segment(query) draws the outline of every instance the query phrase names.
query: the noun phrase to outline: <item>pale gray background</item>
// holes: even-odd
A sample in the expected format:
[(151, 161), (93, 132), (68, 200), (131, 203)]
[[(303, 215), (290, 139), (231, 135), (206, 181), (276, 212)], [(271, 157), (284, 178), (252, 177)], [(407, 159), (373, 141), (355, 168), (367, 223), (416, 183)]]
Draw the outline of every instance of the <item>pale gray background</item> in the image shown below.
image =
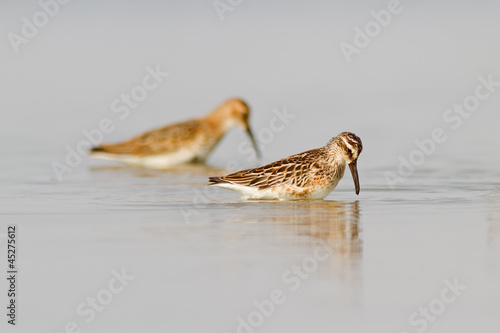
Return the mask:
[[(233, 192), (219, 192), (209, 198), (213, 204), (197, 209), (194, 224), (182, 219), (181, 209), (193, 210), (196, 195), (204, 190), (206, 173), (166, 174), (131, 169), (99, 170), (110, 163), (86, 159), (63, 183), (56, 182), (50, 163), (64, 161), (66, 145), (73, 147), (84, 138), (80, 131), (95, 128), (103, 117), (118, 119), (110, 110), (111, 102), (141, 82), (146, 66), (159, 66), (171, 75), (124, 121), (117, 120), (117, 128), (105, 137), (106, 142), (120, 141), (162, 124), (204, 115), (230, 96), (243, 97), (251, 106), (254, 132), (269, 126), (273, 109), (286, 109), (297, 117), (266, 146), (262, 163), (323, 145), (341, 131), (353, 131), (363, 139), (364, 150), (359, 160), (361, 195), (356, 198), (349, 174), (327, 199), (345, 201), (360, 200), (360, 255), (333, 258), (334, 264), (322, 269), (256, 332), (417, 332), (408, 323), (408, 315), (438, 296), (446, 279), (457, 278), (469, 288), (426, 332), (494, 332), (498, 328), (499, 270), (499, 152), (500, 90), (494, 94), (454, 132), (441, 120), (445, 110), (474, 92), (478, 76), (491, 74), (500, 81), (499, 5), (498, 1), (402, 1), (403, 11), (348, 65), (339, 48), (341, 41), (352, 43), (355, 28), (371, 21), (370, 11), (385, 9), (388, 1), (244, 1), (220, 21), (210, 1), (71, 1), (16, 55), (6, 37), (8, 32), (20, 33), (22, 16), (31, 17), (39, 8), (37, 1), (8, 1), (0, 3), (0, 97), (1, 115), (0, 130), (1, 234), (9, 222), (20, 225), (20, 326), (11, 332), (61, 332), (68, 321), (83, 322), (74, 312), (77, 305), (106, 286), (111, 270), (124, 267), (137, 277), (91, 324), (81, 326), (84, 332), (235, 332), (237, 316), (247, 316), (255, 299), (264, 299), (273, 288), (281, 287), (281, 273), (313, 252), (314, 242), (297, 232), (292, 237), (283, 223), (265, 217), (302, 216), (302, 207), (242, 204)], [(383, 172), (397, 172), (399, 155), (406, 157), (416, 148), (413, 140), (427, 138), (435, 127), (445, 127), (450, 138), (396, 191), (389, 190)], [(222, 168), (232, 158), (246, 168), (258, 164), (237, 153), (238, 144), (247, 140), (242, 130), (234, 130), (223, 140), (208, 162)], [(5, 279), (0, 284), (0, 304), (5, 304)], [(0, 261), (4, 266), (5, 242), (0, 245)], [(0, 327), (7, 327), (2, 309)]]

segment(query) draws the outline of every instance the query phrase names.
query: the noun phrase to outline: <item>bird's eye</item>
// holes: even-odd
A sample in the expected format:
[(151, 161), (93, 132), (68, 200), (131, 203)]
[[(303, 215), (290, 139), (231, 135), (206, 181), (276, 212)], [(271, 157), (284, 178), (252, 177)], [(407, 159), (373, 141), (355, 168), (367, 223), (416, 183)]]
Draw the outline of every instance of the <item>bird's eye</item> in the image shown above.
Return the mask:
[(352, 155), (353, 153), (351, 149), (347, 148), (347, 151), (349, 155)]

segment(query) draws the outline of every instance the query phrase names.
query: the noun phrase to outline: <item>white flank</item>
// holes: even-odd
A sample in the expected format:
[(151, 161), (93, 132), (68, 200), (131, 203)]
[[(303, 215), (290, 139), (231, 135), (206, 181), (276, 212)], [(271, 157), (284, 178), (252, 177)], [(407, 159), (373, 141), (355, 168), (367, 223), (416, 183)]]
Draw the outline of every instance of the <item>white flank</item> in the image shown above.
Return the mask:
[(191, 150), (186, 149), (182, 149), (174, 153), (156, 155), (146, 156), (140, 156), (121, 154), (113, 154), (102, 152), (92, 153), (91, 156), (97, 158), (106, 160), (117, 161), (131, 165), (140, 166), (157, 169), (162, 169), (167, 168), (184, 163), (190, 162), (198, 156)]
[(327, 187), (317, 189), (317, 190), (304, 197), (294, 195), (293, 192), (288, 192), (287, 189), (296, 190), (294, 191), (299, 192), (303, 189), (297, 187), (293, 189), (291, 187), (279, 186), (259, 190), (258, 188), (254, 187), (229, 183), (222, 183), (211, 185), (213, 186), (217, 186), (234, 191), (241, 194), (243, 199), (248, 200), (302, 200), (307, 199), (311, 200), (322, 199), (332, 192), (338, 182)]

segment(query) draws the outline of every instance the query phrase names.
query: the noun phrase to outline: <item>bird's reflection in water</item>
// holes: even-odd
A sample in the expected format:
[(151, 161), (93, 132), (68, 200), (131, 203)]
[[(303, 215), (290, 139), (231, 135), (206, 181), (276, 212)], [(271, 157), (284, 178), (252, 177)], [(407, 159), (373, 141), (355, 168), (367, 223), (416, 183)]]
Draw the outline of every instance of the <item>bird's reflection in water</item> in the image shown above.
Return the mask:
[(278, 202), (272, 205), (273, 209), (264, 209), (268, 216), (259, 218), (262, 222), (274, 223), (278, 225), (273, 231), (278, 234), (273, 236), (287, 239), (285, 247), (302, 256), (313, 256), (315, 250), (318, 246), (324, 248), (331, 254), (322, 264), (316, 275), (326, 277), (333, 275), (338, 277), (350, 279), (359, 274), (359, 269), (362, 250), (362, 243), (359, 236), (360, 232), (359, 220), (360, 214), (359, 202), (343, 202), (322, 200), (324, 201)]
[[(342, 299), (343, 308), (356, 307), (360, 305), (363, 295), (363, 276), (361, 267), (362, 251), (362, 241), (360, 237), (360, 205), (358, 201), (352, 202), (344, 202), (323, 200), (321, 201), (275, 203), (275, 212), (268, 212), (273, 215), (271, 219), (276, 225), (281, 235), (274, 235), (277, 239), (288, 236), (288, 240), (281, 244), (281, 248), (293, 250), (297, 256), (293, 261), (296, 266), (301, 266), (304, 271), (310, 273), (308, 279), (321, 283), (325, 283), (325, 288), (334, 294), (336, 299)], [(324, 260), (316, 256), (318, 250), (323, 254), (329, 252), (328, 257)], [(317, 265), (313, 264), (315, 257)]]
[(217, 175), (226, 172), (227, 170), (215, 167), (202, 163), (190, 163), (188, 164), (184, 164), (166, 169), (149, 169), (144, 167), (124, 165), (111, 165), (93, 166), (89, 167), (89, 171), (95, 173), (108, 177), (116, 177), (131, 176), (135, 178), (166, 177), (174, 179), (189, 179), (193, 177), (201, 177), (206, 178), (213, 175)]
[(226, 263), (222, 272), (226, 276), (232, 276), (236, 279), (241, 279), (243, 273), (280, 270), (279, 278), (299, 266), (307, 279), (329, 284), (336, 296), (345, 300), (344, 305), (359, 304), (362, 294), (362, 272), (361, 268), (362, 242), (360, 235), (360, 203), (322, 200), (311, 201), (241, 201), (209, 204), (201, 208), (192, 216), (189, 224), (175, 226), (169, 225), (143, 226), (142, 230), (156, 237), (165, 238), (164, 245), (174, 247), (168, 251), (169, 255), (176, 251), (182, 255), (187, 254), (210, 253)]
[(352, 202), (346, 202), (322, 200), (318, 201), (276, 202), (272, 205), (272, 209), (264, 209), (267, 216), (258, 218), (259, 222), (279, 222), (281, 226), (281, 233), (283, 225), (289, 232), (292, 232), (294, 237), (297, 241), (295, 245), (300, 247), (304, 236), (308, 236), (320, 240), (328, 245), (336, 254), (348, 257), (360, 255), (361, 251), (359, 236), (359, 220), (360, 210), (358, 201)]
[(297, 226), (298, 230), (309, 236), (322, 240), (332, 249), (335, 254), (346, 257), (356, 257), (360, 254), (361, 250), (359, 238), (359, 205), (358, 201), (350, 203), (329, 201), (319, 204), (313, 204), (308, 207), (309, 214), (306, 215), (304, 220), (298, 222)]

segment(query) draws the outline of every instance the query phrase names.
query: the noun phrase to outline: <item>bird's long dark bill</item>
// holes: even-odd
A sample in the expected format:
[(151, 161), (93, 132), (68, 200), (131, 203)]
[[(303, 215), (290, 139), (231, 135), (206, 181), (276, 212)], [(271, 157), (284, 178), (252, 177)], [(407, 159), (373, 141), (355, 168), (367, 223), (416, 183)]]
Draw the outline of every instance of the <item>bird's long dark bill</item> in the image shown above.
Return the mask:
[(261, 153), (258, 146), (251, 129), (249, 126), (246, 129), (246, 131), (251, 140), (253, 146), (256, 152), (257, 158), (259, 158), (261, 157)]
[(349, 167), (354, 181), (355, 187), (355, 191), (358, 196), (360, 191), (359, 178), (357, 168), (357, 160), (355, 160), (349, 164)]

